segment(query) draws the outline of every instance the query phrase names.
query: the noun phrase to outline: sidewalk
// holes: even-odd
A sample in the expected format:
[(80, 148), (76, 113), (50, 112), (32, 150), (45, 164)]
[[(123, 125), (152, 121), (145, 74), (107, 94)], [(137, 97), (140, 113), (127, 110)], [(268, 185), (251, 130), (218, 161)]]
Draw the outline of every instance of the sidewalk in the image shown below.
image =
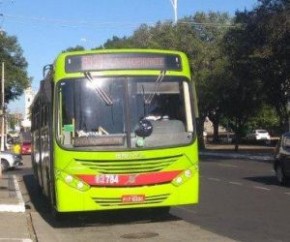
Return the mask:
[(8, 175), (4, 173), (0, 178), (0, 220), (1, 224), (0, 229), (0, 241), (16, 241), (29, 242), (33, 241), (29, 238), (29, 232), (27, 228), (27, 219), (25, 211), (25, 206), (19, 187), (17, 177), (13, 175)]

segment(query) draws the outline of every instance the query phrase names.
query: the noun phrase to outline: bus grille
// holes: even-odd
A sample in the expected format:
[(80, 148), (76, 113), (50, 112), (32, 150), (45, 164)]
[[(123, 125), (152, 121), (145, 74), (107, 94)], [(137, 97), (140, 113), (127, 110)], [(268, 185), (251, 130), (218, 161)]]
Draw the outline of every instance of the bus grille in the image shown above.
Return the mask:
[(120, 197), (111, 198), (99, 197), (93, 197), (92, 199), (99, 205), (103, 207), (116, 206), (134, 205), (147, 204), (156, 204), (161, 203), (168, 198), (169, 194), (160, 194), (162, 195), (146, 196), (146, 197), (145, 201), (141, 203), (135, 202), (137, 203), (122, 203), (122, 201)]
[(167, 157), (151, 159), (126, 160), (75, 160), (80, 164), (98, 172), (104, 174), (123, 174), (127, 173), (134, 174), (132, 173), (151, 172), (156, 172), (164, 169), (174, 163), (183, 156), (180, 155), (179, 156)]

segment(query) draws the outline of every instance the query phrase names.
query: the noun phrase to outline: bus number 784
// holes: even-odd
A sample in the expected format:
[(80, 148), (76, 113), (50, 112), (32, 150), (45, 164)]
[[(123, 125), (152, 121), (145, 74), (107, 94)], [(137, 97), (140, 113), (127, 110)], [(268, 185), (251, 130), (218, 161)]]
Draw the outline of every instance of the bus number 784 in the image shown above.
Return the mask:
[(110, 174), (100, 174), (95, 177), (95, 180), (96, 184), (104, 185), (109, 184), (118, 184), (119, 182), (119, 177), (118, 175)]

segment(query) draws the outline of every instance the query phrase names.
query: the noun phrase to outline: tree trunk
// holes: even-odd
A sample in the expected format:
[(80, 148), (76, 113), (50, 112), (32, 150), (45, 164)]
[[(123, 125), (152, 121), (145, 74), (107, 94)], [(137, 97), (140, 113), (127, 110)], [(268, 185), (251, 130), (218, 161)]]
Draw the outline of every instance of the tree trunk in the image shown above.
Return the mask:
[(212, 121), (213, 125), (213, 141), (214, 143), (218, 143), (219, 141), (219, 122), (220, 116), (218, 111), (215, 112), (208, 115), (210, 120)]
[(203, 134), (204, 130), (204, 126), (205, 118), (200, 118), (196, 121), (197, 127), (197, 133), (199, 148), (200, 149), (202, 150), (206, 148), (204, 136)]
[(241, 126), (237, 120), (236, 119), (235, 136), (235, 151), (238, 152), (239, 148), (240, 141), (241, 137)]
[(219, 143), (219, 122), (217, 122), (216, 119), (213, 123), (213, 132), (214, 130), (213, 137), (213, 141), (217, 143), (218, 141)]
[(239, 142), (237, 137), (236, 136), (235, 147), (235, 152), (238, 152), (239, 150)]

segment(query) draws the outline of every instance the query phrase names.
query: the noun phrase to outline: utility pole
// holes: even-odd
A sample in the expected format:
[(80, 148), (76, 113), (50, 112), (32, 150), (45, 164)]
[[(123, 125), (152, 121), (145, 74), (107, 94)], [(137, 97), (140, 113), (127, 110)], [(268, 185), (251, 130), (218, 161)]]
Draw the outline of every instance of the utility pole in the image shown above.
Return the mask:
[[(2, 96), (1, 111), (2, 113), (1, 118), (2, 122), (1, 129), (1, 151), (4, 151), (4, 126), (5, 128), (4, 123), (4, 80), (5, 80), (4, 76), (5, 72), (4, 70), (5, 66), (3, 61), (2, 63), (2, 76), (1, 83), (2, 89), (1, 87), (2, 91)], [(2, 177), (2, 166), (1, 162), (2, 162), (0, 159), (0, 177)]]
[(5, 100), (4, 95), (5, 95), (4, 91), (5, 85), (4, 87), (5, 77), (5, 65), (3, 61), (2, 63), (2, 71), (1, 88), (1, 122), (1, 148), (0, 146), (1, 151), (4, 151), (5, 149), (4, 145), (5, 133)]
[(170, 0), (174, 11), (174, 23), (176, 26), (178, 18), (177, 14), (177, 10), (178, 0)]

